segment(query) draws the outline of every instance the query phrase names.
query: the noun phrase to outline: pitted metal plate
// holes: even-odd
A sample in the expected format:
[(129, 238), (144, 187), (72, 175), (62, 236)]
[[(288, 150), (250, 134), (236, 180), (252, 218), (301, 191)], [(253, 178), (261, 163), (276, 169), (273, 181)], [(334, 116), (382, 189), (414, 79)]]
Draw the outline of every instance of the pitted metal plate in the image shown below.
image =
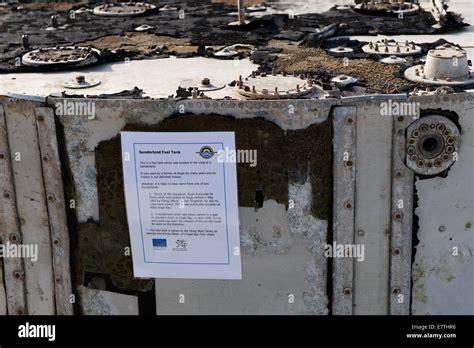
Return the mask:
[(385, 39), (380, 41), (372, 42), (362, 47), (362, 49), (365, 53), (381, 55), (394, 56), (407, 56), (421, 54), (422, 50), (420, 46), (418, 46), (413, 42), (399, 42), (391, 40)]
[(244, 79), (240, 77), (235, 87), (235, 91), (239, 94), (249, 99), (284, 99), (304, 97), (316, 93), (318, 97), (324, 95), (324, 92), (320, 89), (313, 85), (311, 80), (304, 77), (284, 76), (279, 74), (277, 75), (268, 75), (263, 73), (259, 75), (253, 74), (249, 77)]
[(156, 8), (156, 6), (152, 4), (141, 2), (137, 2), (135, 3), (131, 2), (127, 3), (123, 2), (119, 2), (117, 3), (103, 4), (98, 6), (94, 8), (93, 13), (99, 16), (117, 17), (132, 16), (136, 16), (141, 15)]
[(94, 48), (77, 46), (56, 46), (58, 47), (44, 48), (39, 48), (41, 49), (31, 51), (23, 55), (22, 60), (22, 64), (30, 66), (46, 66), (67, 64), (84, 66), (96, 63), (98, 60), (97, 56), (100, 56), (100, 51)]
[(422, 118), (414, 122), (408, 127), (407, 132), (406, 165), (417, 174), (426, 175), (436, 175), (441, 173), (453, 165), (456, 160), (459, 149), (460, 132), (457, 126), (450, 120), (443, 116), (435, 115), (431, 115)]

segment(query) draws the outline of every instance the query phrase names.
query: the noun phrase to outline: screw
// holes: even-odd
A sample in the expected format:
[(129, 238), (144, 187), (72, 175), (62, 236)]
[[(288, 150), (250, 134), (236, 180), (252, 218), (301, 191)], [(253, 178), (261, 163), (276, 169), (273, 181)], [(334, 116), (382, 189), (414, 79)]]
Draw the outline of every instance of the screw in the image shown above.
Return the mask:
[(83, 84), (85, 81), (85, 76), (81, 75), (77, 75), (79, 76), (76, 76), (76, 82), (79, 84)]
[(30, 47), (29, 42), (29, 36), (25, 34), (23, 35), (22, 36), (22, 43), (24, 48), (27, 49)]
[(51, 16), (52, 26), (54, 28), (58, 28), (58, 19), (56, 15), (52, 15), (54, 16)]

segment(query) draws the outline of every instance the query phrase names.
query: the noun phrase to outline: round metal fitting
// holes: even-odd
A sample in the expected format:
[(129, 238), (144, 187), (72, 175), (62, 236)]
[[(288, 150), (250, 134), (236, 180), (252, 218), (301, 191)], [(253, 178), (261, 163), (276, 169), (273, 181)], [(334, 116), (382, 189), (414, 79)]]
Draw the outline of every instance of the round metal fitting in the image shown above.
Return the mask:
[(337, 54), (344, 54), (353, 53), (354, 51), (352, 48), (340, 46), (338, 47), (337, 47), (329, 49), (329, 52)]
[(206, 78), (200, 79), (202, 80), (194, 79), (188, 79), (182, 80), (179, 86), (179, 87), (187, 89), (191, 89), (203, 92), (210, 91), (218, 90), (223, 88), (225, 87), (225, 83), (213, 83), (210, 79), (205, 77)]
[(407, 63), (407, 60), (403, 58), (392, 55), (392, 56), (380, 59), (380, 62), (386, 64), (398, 65), (402, 65)]
[(355, 78), (347, 75), (339, 75), (331, 79), (331, 83), (332, 81), (336, 86), (341, 87), (345, 87), (358, 81), (359, 80)]
[(102, 4), (98, 6), (93, 9), (93, 14), (100, 16), (112, 17), (116, 17), (135, 16), (141, 15), (156, 8), (156, 6), (152, 4), (141, 2), (119, 2), (117, 3), (108, 3)]
[(407, 69), (404, 74), (406, 79), (416, 82), (431, 85), (465, 85), (474, 84), (474, 68), (469, 66), (466, 52), (460, 48), (447, 44), (429, 51), (425, 65), (418, 65)]
[(67, 65), (83, 66), (93, 64), (97, 62), (100, 55), (100, 51), (91, 47), (73, 46), (55, 46), (57, 47), (42, 48), (28, 52), (22, 56), (22, 64), (29, 66), (44, 66)]
[(101, 83), (101, 81), (96, 79), (86, 79), (84, 75), (79, 75), (73, 80), (68, 80), (63, 82), (63, 87), (73, 89), (83, 89), (95, 87)]
[(414, 55), (421, 54), (422, 50), (421, 47), (412, 42), (399, 42), (392, 40), (385, 39), (374, 42), (371, 42), (361, 48), (365, 53), (381, 55), (388, 56), (393, 56), (397, 57), (408, 56)]
[(244, 79), (240, 78), (236, 84), (235, 89), (236, 93), (248, 99), (283, 99), (300, 98), (311, 95), (313, 97), (319, 97), (325, 94), (322, 89), (312, 84), (311, 79), (304, 79), (294, 76), (285, 76), (280, 74), (270, 75), (264, 73), (258, 74), (254, 73), (249, 77)]
[(251, 54), (256, 50), (255, 46), (246, 44), (236, 44), (229, 46), (225, 47), (218, 51), (214, 53), (214, 57), (225, 58), (234, 57), (238, 55), (241, 52), (247, 52)]
[(460, 133), (458, 127), (450, 120), (444, 116), (434, 115), (430, 115), (417, 120), (408, 127), (407, 132), (406, 165), (416, 173), (422, 175), (436, 175), (448, 169), (455, 161), (456, 157), (452, 153), (457, 153), (459, 145)]

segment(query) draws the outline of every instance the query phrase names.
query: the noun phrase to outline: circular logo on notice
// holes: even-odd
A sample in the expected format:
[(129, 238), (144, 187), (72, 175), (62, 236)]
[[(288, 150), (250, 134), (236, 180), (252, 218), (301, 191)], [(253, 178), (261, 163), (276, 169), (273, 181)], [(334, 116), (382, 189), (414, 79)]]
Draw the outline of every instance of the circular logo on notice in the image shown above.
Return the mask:
[(215, 153), (211, 146), (204, 146), (200, 149), (199, 154), (200, 156), (205, 159), (210, 159), (214, 154)]

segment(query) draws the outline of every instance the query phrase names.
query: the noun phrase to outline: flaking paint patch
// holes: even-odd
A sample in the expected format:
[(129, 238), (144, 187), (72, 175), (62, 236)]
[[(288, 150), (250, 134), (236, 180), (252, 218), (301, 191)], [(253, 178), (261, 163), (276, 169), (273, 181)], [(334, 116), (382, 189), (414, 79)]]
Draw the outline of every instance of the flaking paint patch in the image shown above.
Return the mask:
[(327, 260), (324, 254), (324, 249), (327, 238), (327, 231), (328, 225), (327, 221), (319, 219), (311, 215), (312, 197), (312, 189), (310, 181), (306, 180), (303, 184), (296, 182), (289, 184), (289, 198), (290, 204), (287, 213), (291, 234), (303, 236), (308, 245), (308, 250), (311, 256), (307, 262), (305, 271), (306, 273), (305, 281), (306, 285), (306, 290), (303, 294), (303, 300), (309, 312), (321, 315), (328, 315), (328, 299), (326, 291), (327, 273)]

